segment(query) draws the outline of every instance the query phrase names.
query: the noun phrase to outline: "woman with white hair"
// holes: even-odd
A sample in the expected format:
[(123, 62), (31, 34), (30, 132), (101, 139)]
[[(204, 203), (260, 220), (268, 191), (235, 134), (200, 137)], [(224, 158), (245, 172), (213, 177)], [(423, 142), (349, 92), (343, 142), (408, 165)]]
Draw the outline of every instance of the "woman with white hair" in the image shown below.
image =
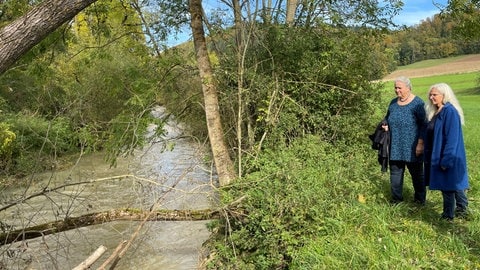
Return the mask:
[(413, 200), (416, 204), (423, 205), (426, 203), (426, 188), (424, 176), (423, 157), (424, 141), (423, 137), (425, 132), (426, 124), (426, 119), (425, 104), (423, 100), (412, 92), (412, 88), (411, 81), (407, 78), (402, 76), (394, 79), (394, 89), (396, 97), (392, 99), (388, 107), (387, 114), (385, 118), (386, 122), (383, 126), (384, 130), (390, 132), (389, 158), (391, 197), (391, 202), (395, 204), (404, 201), (403, 191), (404, 177), (406, 169), (409, 171), (414, 189)]
[(443, 211), (441, 218), (447, 220), (453, 220), (454, 216), (465, 216), (467, 212), (468, 200), (464, 191), (469, 188), (465, 149), (462, 128), (464, 121), (463, 111), (450, 86), (444, 83), (439, 83), (431, 86), (428, 95), (428, 100), (425, 107), (428, 123), (425, 139), (425, 146), (424, 150), (425, 160), (425, 178), (431, 190), (441, 190), (443, 198)]

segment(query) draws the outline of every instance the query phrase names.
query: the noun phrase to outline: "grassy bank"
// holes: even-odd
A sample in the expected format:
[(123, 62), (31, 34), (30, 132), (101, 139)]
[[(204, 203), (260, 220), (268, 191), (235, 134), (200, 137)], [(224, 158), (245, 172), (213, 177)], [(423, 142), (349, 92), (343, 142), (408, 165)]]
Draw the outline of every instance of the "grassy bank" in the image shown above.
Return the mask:
[[(475, 87), (476, 74), (462, 74), (412, 79), (416, 95), (425, 97), (429, 86), (437, 82), (448, 82), (455, 90), (465, 111), (466, 123), (464, 130), (471, 187), (468, 193), (471, 213), (468, 219), (457, 219), (452, 223), (439, 220), (442, 207), (442, 199), (439, 191), (428, 191), (427, 205), (422, 207), (412, 203), (413, 191), (408, 174), (405, 180), (405, 202), (397, 205), (389, 205), (389, 176), (380, 172), (375, 151), (371, 150), (366, 135), (364, 143), (354, 147), (332, 146), (313, 136), (299, 140), (287, 148), (262, 153), (257, 159), (247, 162), (250, 173), (222, 193), (226, 204), (242, 198), (239, 212), (236, 208), (225, 211), (226, 219), (211, 225), (216, 233), (208, 244), (212, 251), (206, 266), (216, 269), (480, 269), (480, 221), (478, 201), (479, 195), (479, 173), (480, 141), (478, 137), (480, 121), (480, 97)], [(385, 108), (393, 95), (392, 86), (388, 82), (384, 94)], [(372, 116), (372, 127), (379, 120), (377, 116)]]
[[(332, 268), (351, 269), (480, 269), (480, 228), (479, 185), (480, 173), (480, 90), (477, 85), (478, 73), (467, 73), (416, 78), (412, 79), (415, 93), (425, 100), (430, 86), (439, 82), (448, 83), (454, 90), (463, 108), (466, 121), (464, 131), (471, 188), (468, 193), (471, 214), (468, 220), (456, 219), (453, 224), (439, 221), (438, 217), (442, 210), (442, 199), (439, 191), (428, 191), (428, 204), (424, 207), (418, 207), (408, 202), (393, 207), (380, 200), (367, 200), (362, 204), (355, 204), (340, 208), (336, 226), (343, 229), (319, 237), (300, 249), (298, 253), (299, 257), (294, 260), (294, 269), (328, 269)], [(384, 195), (388, 197), (388, 176), (384, 175), (374, 180), (382, 182)], [(387, 83), (384, 94), (386, 101), (394, 97), (392, 83)], [(412, 196), (411, 179), (407, 177), (405, 186), (408, 196)]]

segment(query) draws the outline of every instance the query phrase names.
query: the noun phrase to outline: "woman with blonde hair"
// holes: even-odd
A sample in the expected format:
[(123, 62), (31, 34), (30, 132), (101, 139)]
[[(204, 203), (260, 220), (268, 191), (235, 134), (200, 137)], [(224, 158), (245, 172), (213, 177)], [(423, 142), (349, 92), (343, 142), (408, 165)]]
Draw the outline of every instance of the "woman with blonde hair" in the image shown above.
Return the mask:
[(465, 149), (462, 128), (464, 121), (463, 111), (450, 86), (444, 83), (439, 83), (431, 86), (428, 95), (428, 100), (425, 107), (428, 123), (426, 132), (424, 153), (425, 157), (425, 178), (431, 190), (441, 190), (443, 199), (443, 211), (440, 218), (452, 221), (455, 215), (463, 217), (467, 212), (468, 200), (464, 191), (469, 188)]

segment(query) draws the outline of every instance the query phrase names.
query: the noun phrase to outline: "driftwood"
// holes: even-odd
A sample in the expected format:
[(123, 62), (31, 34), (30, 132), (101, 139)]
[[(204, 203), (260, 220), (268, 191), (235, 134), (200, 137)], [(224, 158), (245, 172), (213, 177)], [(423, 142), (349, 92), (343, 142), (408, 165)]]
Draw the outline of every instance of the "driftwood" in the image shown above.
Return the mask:
[(127, 243), (126, 239), (119, 244), (111, 255), (97, 270), (103, 270), (111, 263), (118, 258), (119, 254), (125, 247)]
[(91, 265), (97, 261), (105, 252), (107, 249), (105, 246), (101, 245), (96, 251), (80, 264), (74, 268), (72, 269), (75, 270), (84, 270), (89, 269)]
[(215, 219), (220, 218), (220, 210), (166, 210), (146, 211), (135, 209), (123, 209), (121, 210), (113, 210), (105, 212), (93, 213), (87, 214), (77, 217), (68, 217), (63, 220), (56, 221), (38, 225), (18, 230), (14, 230), (2, 233), (0, 233), (0, 245), (8, 244), (16, 241), (20, 241), (30, 239), (82, 227), (100, 224), (108, 222), (120, 220), (141, 221), (191, 221)]

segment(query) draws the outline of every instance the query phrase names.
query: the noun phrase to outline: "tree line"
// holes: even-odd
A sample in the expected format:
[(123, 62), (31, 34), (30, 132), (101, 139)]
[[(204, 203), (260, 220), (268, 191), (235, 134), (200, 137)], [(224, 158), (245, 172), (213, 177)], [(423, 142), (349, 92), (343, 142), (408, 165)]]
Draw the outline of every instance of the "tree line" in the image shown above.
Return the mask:
[(460, 55), (480, 53), (480, 44), (477, 39), (468, 34), (462, 29), (464, 26), (464, 21), (456, 21), (452, 14), (439, 14), (429, 18), (422, 20), (419, 24), (403, 29), (393, 31), (386, 38), (387, 47), (392, 48), (396, 54), (395, 58), (398, 65), (406, 65), (429, 59), (437, 59)]

